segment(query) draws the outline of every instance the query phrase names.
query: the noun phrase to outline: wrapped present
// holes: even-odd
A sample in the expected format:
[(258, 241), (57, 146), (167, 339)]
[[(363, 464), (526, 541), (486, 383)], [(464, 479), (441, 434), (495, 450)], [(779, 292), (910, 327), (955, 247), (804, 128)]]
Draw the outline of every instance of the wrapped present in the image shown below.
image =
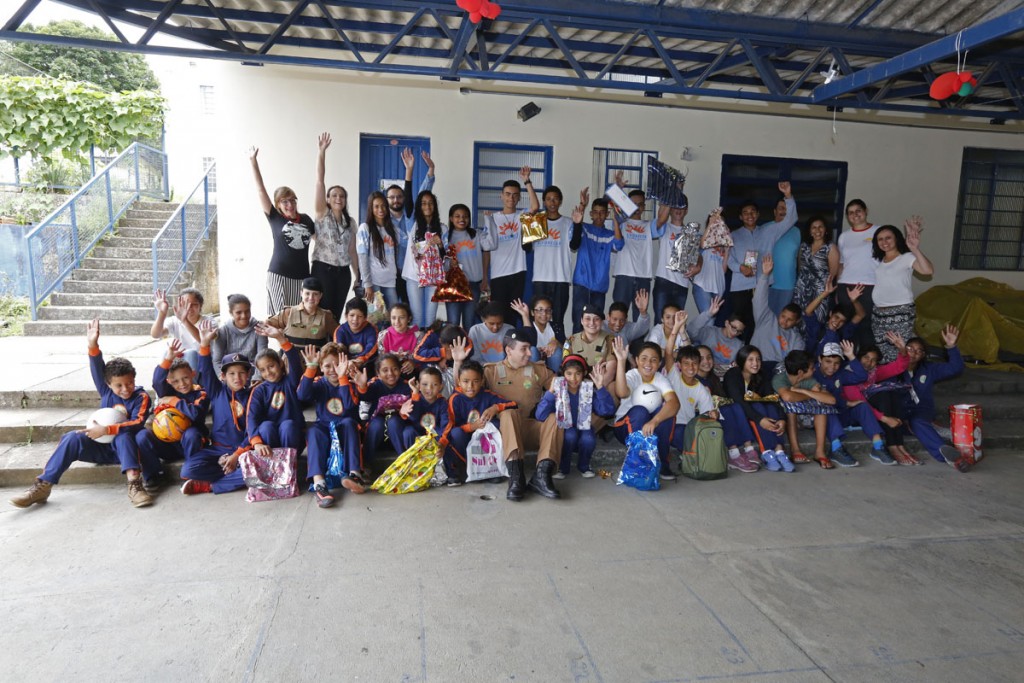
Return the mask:
[(982, 415), (981, 406), (970, 404), (958, 404), (949, 406), (950, 415), (952, 442), (953, 446), (960, 451), (961, 459), (954, 465), (963, 470), (973, 465), (983, 457), (982, 444)]
[(524, 213), (520, 214), (520, 219), (522, 238), (523, 245), (548, 238), (547, 216), (545, 212), (529, 213)]
[(378, 326), (390, 317), (387, 308), (382, 292), (379, 289), (374, 292), (373, 298), (367, 300), (367, 320), (373, 325)]
[(684, 190), (686, 175), (680, 171), (660, 161), (652, 156), (647, 156), (647, 195), (668, 206), (679, 208), (687, 206)]
[(660, 486), (659, 478), (660, 466), (660, 461), (658, 453), (658, 439), (657, 435), (644, 436), (642, 432), (636, 431), (628, 435), (626, 441), (627, 451), (616, 484), (629, 486), (642, 490), (658, 490)]
[(441, 455), (441, 450), (433, 433), (418, 437), (410, 448), (400, 455), (373, 483), (370, 488), (382, 494), (393, 495), (415, 492), (428, 488)]
[(269, 456), (260, 455), (255, 451), (245, 451), (239, 458), (239, 465), (247, 488), (247, 502), (257, 502), (290, 498), (299, 496), (297, 477), (297, 451), (291, 448), (274, 448)]
[(704, 249), (720, 247), (732, 247), (734, 244), (731, 232), (721, 216), (722, 208), (720, 206), (710, 214), (704, 234), (701, 241), (701, 248)]
[(418, 282), (421, 287), (426, 287), (442, 285), (445, 281), (444, 257), (439, 246), (433, 243), (433, 238), (440, 237), (435, 233), (427, 232), (423, 241), (415, 243), (414, 250), (418, 265)]
[(672, 244), (672, 251), (669, 257), (667, 268), (676, 272), (685, 273), (698, 264), (701, 241), (701, 228), (699, 223), (691, 222), (683, 226), (681, 232)]
[(387, 394), (379, 398), (373, 417), (395, 413), (399, 411), (404, 403), (409, 400), (410, 396), (403, 394)]
[(468, 280), (457, 259), (454, 247), (449, 247), (449, 255), (445, 260), (447, 269), (444, 282), (438, 286), (431, 300), (436, 303), (456, 303), (473, 301), (472, 292)]

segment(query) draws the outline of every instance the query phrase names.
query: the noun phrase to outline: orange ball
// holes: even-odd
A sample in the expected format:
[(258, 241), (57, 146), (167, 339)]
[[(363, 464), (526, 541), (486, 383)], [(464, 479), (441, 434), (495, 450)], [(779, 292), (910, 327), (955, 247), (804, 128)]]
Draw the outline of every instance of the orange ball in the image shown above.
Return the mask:
[(173, 408), (166, 408), (155, 415), (151, 427), (153, 434), (162, 441), (170, 443), (175, 443), (180, 441), (184, 433), (191, 425), (191, 421), (179, 411)]

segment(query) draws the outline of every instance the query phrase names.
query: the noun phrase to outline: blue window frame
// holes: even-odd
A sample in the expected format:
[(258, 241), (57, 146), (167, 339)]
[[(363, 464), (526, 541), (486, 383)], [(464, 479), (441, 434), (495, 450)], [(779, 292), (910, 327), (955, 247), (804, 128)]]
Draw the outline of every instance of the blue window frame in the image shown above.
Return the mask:
[(964, 148), (961, 171), (958, 204), (955, 224), (951, 264), (951, 269), (988, 270), (1024, 270), (1024, 152), (1018, 151), (978, 148)]
[[(512, 144), (476, 142), (474, 146), (474, 172), (473, 205), (474, 225), (481, 229), (484, 224), (482, 214), (486, 211), (498, 212), (502, 210), (501, 191), (503, 183), (508, 180), (519, 180), (519, 171), (524, 166), (530, 166), (532, 173), (531, 177), (540, 200), (544, 188), (551, 184), (551, 170), (553, 155), (553, 148), (549, 146), (518, 145)], [(520, 208), (528, 209), (530, 204), (527, 196), (524, 192), (520, 202)]]
[[(427, 173), (427, 169), (420, 157), (421, 150), (430, 153), (430, 138), (417, 137), (363, 134), (360, 137), (360, 185), (358, 203), (359, 213), (353, 217), (357, 224), (362, 222), (366, 215), (367, 206), (366, 201), (370, 193), (378, 190), (386, 193), (386, 187), (391, 184), (404, 185), (405, 167), (401, 157), (402, 150), (408, 147), (412, 150), (416, 160), (413, 177), (413, 192), (417, 191)], [(350, 196), (349, 202), (350, 212), (355, 205)], [(326, 180), (328, 187), (332, 184), (329, 177)]]
[(802, 227), (810, 217), (817, 215), (824, 216), (838, 236), (843, 226), (848, 168), (847, 162), (790, 158), (731, 155), (725, 154), (722, 160), (720, 203), (726, 223), (735, 229), (739, 224), (739, 205), (746, 200), (756, 201), (762, 212), (761, 222), (772, 220), (771, 212), (780, 196), (777, 185), (780, 181), (790, 180), (796, 198), (799, 216), (797, 224)]
[[(615, 182), (615, 176), (618, 171), (622, 171), (626, 185), (625, 189), (627, 193), (635, 188), (646, 192), (648, 175), (647, 168), (647, 157), (652, 156), (657, 160), (659, 152), (606, 148), (594, 148), (593, 163), (593, 185), (591, 191), (591, 198), (601, 197), (609, 186)], [(656, 201), (648, 201), (642, 219), (651, 220), (656, 214)], [(588, 216), (587, 206), (583, 213)]]

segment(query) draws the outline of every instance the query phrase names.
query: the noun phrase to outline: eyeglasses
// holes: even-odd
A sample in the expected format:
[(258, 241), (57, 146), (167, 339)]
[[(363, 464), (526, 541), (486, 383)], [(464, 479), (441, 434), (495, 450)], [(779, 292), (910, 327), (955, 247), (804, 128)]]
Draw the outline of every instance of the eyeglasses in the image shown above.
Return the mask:
[(534, 314), (535, 313), (548, 313), (548, 314), (552, 313), (553, 308), (537, 308), (533, 309)]
[(738, 326), (734, 323), (726, 324), (733, 332), (737, 334), (741, 334), (744, 330), (744, 326)]

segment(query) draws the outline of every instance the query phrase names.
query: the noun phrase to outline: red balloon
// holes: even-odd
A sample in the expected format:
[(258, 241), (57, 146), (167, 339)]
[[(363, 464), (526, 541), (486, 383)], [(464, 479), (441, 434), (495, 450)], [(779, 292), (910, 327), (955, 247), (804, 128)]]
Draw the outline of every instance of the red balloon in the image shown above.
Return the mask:
[(468, 0), (457, 0), (456, 4), (459, 8), (464, 10), (469, 11)]
[(959, 74), (955, 72), (948, 72), (941, 75), (934, 80), (930, 87), (929, 93), (932, 98), (938, 100), (944, 100), (951, 96), (959, 90), (961, 84)]
[(464, 0), (464, 9), (472, 14), (473, 13), (479, 13), (480, 9), (483, 4), (484, 0)]
[(964, 71), (958, 74), (959, 78), (961, 82), (967, 82), (971, 80), (972, 76), (970, 72)]
[(478, 24), (482, 20), (482, 16), (480, 12), (471, 12), (469, 16), (471, 21)]
[(481, 14), (486, 18), (491, 19), (496, 19), (501, 11), (501, 7), (495, 3), (489, 2), (489, 0), (484, 0), (480, 10)]
[(972, 87), (972, 88), (976, 88), (978, 83), (977, 79), (972, 76), (968, 82), (969, 82)]

